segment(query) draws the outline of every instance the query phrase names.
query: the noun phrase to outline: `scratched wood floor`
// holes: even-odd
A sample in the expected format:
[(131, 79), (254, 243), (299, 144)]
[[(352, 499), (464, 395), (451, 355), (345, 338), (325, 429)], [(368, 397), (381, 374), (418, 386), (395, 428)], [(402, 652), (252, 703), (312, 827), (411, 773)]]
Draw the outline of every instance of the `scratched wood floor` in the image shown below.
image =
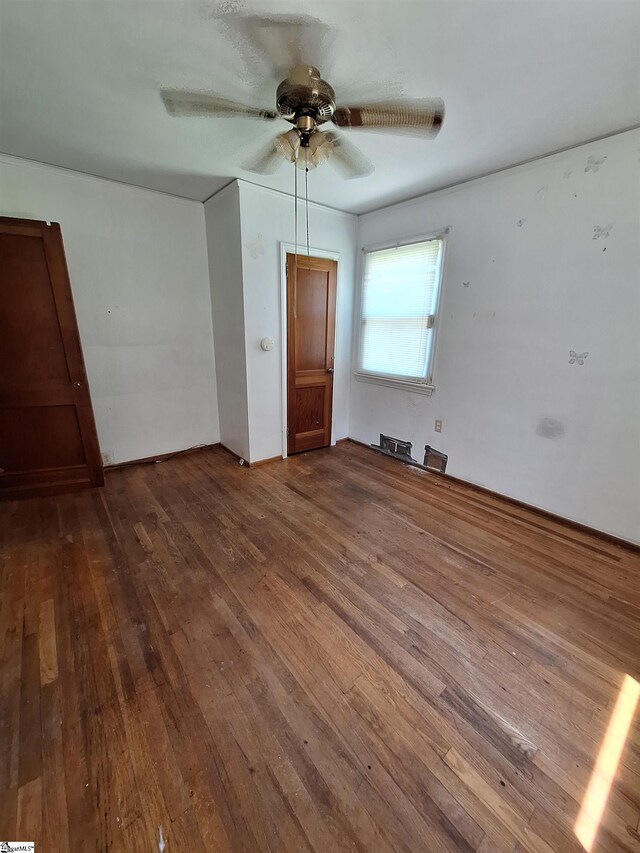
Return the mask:
[[(477, 492), (425, 474), (351, 443), (249, 470), (217, 448), (109, 473), (104, 490), (0, 504), (1, 578), (0, 838), (35, 840), (37, 853), (161, 851), (160, 826), (167, 853), (386, 851), (576, 851), (574, 823), (625, 674), (640, 678), (640, 559), (636, 553)], [(635, 716), (593, 851), (640, 851), (640, 730)]]

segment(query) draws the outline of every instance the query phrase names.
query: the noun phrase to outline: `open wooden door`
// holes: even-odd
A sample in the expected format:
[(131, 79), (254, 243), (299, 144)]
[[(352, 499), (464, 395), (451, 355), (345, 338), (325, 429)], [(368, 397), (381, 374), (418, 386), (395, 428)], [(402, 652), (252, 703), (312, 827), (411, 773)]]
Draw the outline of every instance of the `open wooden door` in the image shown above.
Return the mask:
[(336, 295), (337, 281), (337, 263), (332, 260), (297, 255), (297, 272), (296, 255), (287, 254), (287, 265), (288, 404), (288, 454), (324, 447), (331, 443)]
[(64, 489), (102, 485), (104, 481), (98, 442), (67, 270), (60, 226), (55, 223), (0, 217), (0, 496), (12, 497), (23, 494), (39, 494)]

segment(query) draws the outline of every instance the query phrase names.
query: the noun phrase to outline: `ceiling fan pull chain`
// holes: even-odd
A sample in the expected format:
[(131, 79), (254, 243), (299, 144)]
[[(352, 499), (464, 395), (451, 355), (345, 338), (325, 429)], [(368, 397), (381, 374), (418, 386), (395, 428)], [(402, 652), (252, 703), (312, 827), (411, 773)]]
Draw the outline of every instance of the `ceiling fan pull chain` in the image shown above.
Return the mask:
[(294, 172), (294, 276), (293, 299), (293, 310), (294, 318), (297, 318), (297, 282), (298, 260), (298, 166), (295, 158), (293, 162)]
[(305, 167), (305, 202), (306, 224), (307, 257), (310, 267), (310, 253), (309, 230), (309, 212), (308, 189), (308, 175), (309, 171), (308, 166), (308, 149), (305, 147), (305, 160), (307, 160)]

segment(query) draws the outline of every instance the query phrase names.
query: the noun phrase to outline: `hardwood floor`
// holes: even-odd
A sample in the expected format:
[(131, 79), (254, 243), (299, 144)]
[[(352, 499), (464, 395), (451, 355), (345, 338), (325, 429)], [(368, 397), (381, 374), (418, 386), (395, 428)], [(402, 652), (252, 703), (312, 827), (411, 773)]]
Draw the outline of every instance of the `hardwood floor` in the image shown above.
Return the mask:
[(253, 469), (242, 467), (220, 448), (108, 473), (105, 489), (0, 505), (2, 548), (1, 601), (0, 838), (35, 840), (38, 853), (125, 853), (161, 850), (160, 827), (167, 853), (286, 851), (482, 851), (579, 851), (574, 826), (602, 744), (618, 734), (624, 746), (593, 851), (640, 851), (640, 729), (637, 712), (628, 734), (618, 712), (624, 676), (640, 679), (640, 557), (630, 550), (349, 444)]

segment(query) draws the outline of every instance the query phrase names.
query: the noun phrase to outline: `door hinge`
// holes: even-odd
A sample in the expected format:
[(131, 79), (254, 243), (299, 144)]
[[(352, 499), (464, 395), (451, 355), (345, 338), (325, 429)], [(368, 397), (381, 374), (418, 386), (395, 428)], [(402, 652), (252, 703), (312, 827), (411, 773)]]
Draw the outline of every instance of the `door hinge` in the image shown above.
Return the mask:
[(286, 428), (286, 434), (288, 438), (290, 434), (290, 428), (288, 425)]

